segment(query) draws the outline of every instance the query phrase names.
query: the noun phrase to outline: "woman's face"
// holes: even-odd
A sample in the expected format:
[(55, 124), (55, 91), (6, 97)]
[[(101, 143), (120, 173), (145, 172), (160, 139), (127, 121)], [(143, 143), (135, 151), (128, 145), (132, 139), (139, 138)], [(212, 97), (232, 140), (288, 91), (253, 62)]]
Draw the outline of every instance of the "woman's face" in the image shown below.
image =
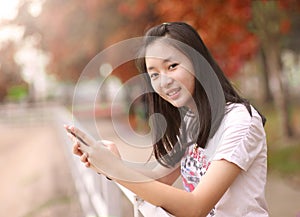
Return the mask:
[(177, 107), (187, 106), (191, 109), (195, 109), (195, 104), (193, 100), (193, 94), (195, 85), (194, 72), (193, 66), (190, 60), (181, 52), (177, 49), (170, 45), (162, 42), (158, 40), (147, 46), (145, 57), (145, 60), (147, 71), (149, 75), (153, 89), (164, 99), (169, 102), (173, 105)]

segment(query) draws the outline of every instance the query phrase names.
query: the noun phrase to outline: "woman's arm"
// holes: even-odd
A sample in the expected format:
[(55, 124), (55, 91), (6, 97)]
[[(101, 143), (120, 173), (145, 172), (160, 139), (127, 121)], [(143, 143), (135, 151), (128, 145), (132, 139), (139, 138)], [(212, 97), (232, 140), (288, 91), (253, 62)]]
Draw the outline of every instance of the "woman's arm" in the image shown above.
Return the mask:
[[(234, 181), (239, 174), (241, 170), (238, 166), (225, 160), (212, 161), (209, 168), (199, 184), (192, 193), (187, 192), (169, 185), (170, 181), (176, 177), (179, 172), (179, 167), (176, 169), (166, 177), (162, 179), (165, 183), (154, 180), (131, 168), (124, 164), (120, 158), (111, 152), (107, 146), (97, 145), (92, 145), (90, 146), (80, 146), (83, 153), (80, 160), (86, 161), (86, 157), (87, 155), (92, 168), (101, 173), (108, 176), (117, 182), (130, 190), (145, 200), (155, 205), (163, 208), (172, 214), (178, 216), (206, 216), (219, 200)], [(78, 150), (74, 150), (74, 154), (79, 154)]]
[(157, 206), (161, 207), (176, 216), (206, 216), (219, 200), (234, 181), (240, 172), (241, 170), (238, 166), (225, 160), (212, 161), (209, 168), (199, 184), (192, 193), (182, 190), (155, 180), (129, 167), (107, 149), (103, 147), (93, 147), (90, 149), (86, 149), (88, 155), (88, 159), (93, 169), (109, 177), (133, 192), (145, 200)]
[[(190, 193), (165, 184), (157, 181), (141, 182), (137, 183), (120, 180), (115, 181), (127, 188), (145, 200), (155, 205), (163, 208), (172, 214), (178, 216), (206, 216), (220, 199), (233, 182), (240, 172), (241, 170), (238, 166), (225, 160), (221, 160), (217, 161), (213, 161), (210, 166), (206, 174), (193, 192)], [(132, 173), (132, 175), (138, 175), (133, 173)]]
[[(156, 180), (165, 184), (169, 185), (173, 185), (180, 175), (181, 174), (179, 165), (175, 168), (171, 169), (167, 168), (163, 168), (163, 167), (159, 165), (156, 169), (155, 172), (153, 170), (152, 173), (156, 173), (158, 178)], [(90, 163), (87, 158), (87, 155), (82, 153), (76, 140), (75, 143), (73, 147), (73, 153), (79, 156), (80, 156), (81, 160), (86, 166), (86, 167), (90, 167)], [(106, 140), (102, 140), (101, 143), (105, 145), (107, 149), (120, 159), (122, 159), (117, 147), (114, 143)], [(143, 174), (143, 171), (139, 171), (139, 172)]]
[(167, 175), (160, 178), (156, 179), (156, 181), (169, 185), (173, 185), (174, 183), (180, 175), (181, 174), (180, 167), (179, 165), (176, 169)]
[(172, 214), (178, 216), (206, 216), (219, 200), (234, 181), (240, 172), (241, 170), (238, 166), (225, 160), (213, 161), (201, 181), (192, 193), (186, 192), (169, 185), (156, 181), (133, 169), (124, 164), (121, 160), (103, 147), (95, 147), (88, 151), (88, 158), (93, 169), (109, 177), (130, 190), (145, 200), (155, 205), (163, 208)]

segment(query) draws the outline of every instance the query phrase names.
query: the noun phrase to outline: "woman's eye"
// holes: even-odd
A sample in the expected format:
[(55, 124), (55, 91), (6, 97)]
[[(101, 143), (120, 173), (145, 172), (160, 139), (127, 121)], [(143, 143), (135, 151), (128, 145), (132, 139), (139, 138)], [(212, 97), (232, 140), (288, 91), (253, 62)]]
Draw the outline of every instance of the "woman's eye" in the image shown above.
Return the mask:
[(177, 68), (175, 67), (179, 65), (176, 63), (171, 64), (169, 67), (168, 66), (169, 70), (175, 69), (173, 68)]
[(153, 73), (149, 75), (151, 76), (150, 77), (152, 80), (157, 78), (159, 74), (157, 73)]

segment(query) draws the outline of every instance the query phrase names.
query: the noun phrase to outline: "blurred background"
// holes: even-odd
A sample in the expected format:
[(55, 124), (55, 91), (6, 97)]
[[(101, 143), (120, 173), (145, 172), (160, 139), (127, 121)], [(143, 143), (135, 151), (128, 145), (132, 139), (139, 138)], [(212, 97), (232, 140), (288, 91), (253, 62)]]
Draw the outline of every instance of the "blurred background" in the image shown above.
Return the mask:
[[(195, 27), (215, 58), (232, 82), (244, 97), (248, 98), (267, 118), (266, 128), (268, 144), (268, 160), (269, 174), (267, 190), (267, 196), (272, 216), (300, 216), (300, 44), (300, 1), (296, 0), (259, 1), (219, 0), (208, 1), (200, 0), (105, 0), (0, 0), (0, 167), (1, 171), (0, 186), (0, 216), (84, 216), (65, 154), (71, 150), (64, 150), (60, 135), (63, 129), (55, 124), (62, 108), (72, 113), (72, 99), (75, 86), (83, 70), (92, 58), (104, 49), (122, 40), (143, 35), (146, 29), (156, 24), (173, 21), (185, 21)], [(117, 68), (108, 77), (105, 68), (99, 69), (99, 77), (86, 79), (85, 88), (79, 91), (83, 103), (76, 108), (80, 117), (89, 124), (90, 120), (87, 114), (93, 114), (102, 124), (109, 119), (112, 96), (125, 81), (138, 74), (131, 61)], [(146, 132), (148, 128), (144, 117), (142, 101), (137, 99), (130, 109), (130, 124), (137, 131)], [(98, 97), (96, 109), (92, 111), (83, 101), (89, 93), (89, 89), (105, 79), (105, 85)], [(133, 84), (130, 89), (125, 90), (123, 100), (120, 104), (120, 110), (129, 106), (125, 104), (135, 88)]]

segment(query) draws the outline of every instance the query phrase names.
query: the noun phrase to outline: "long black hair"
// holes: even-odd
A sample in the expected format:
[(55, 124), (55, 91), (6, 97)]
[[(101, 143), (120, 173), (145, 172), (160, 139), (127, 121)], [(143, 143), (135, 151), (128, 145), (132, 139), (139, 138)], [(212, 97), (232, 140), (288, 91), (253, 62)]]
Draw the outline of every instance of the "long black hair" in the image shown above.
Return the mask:
[[(193, 96), (198, 112), (196, 115), (196, 121), (188, 130), (184, 124), (183, 118), (187, 110), (183, 108), (177, 108), (162, 98), (152, 89), (150, 79), (147, 72), (145, 61), (145, 49), (156, 40), (164, 37), (176, 40), (186, 45), (199, 53), (208, 63), (217, 77), (223, 92), (226, 104), (235, 103), (240, 103), (245, 105), (251, 116), (251, 110), (249, 102), (238, 94), (226, 77), (221, 69), (211, 55), (197, 32), (194, 28), (187, 24), (182, 22), (172, 22), (170, 23), (163, 23), (148, 30), (145, 35), (143, 47), (141, 50), (140, 57), (136, 61), (137, 68), (141, 73), (145, 73), (145, 76), (149, 90), (146, 94), (146, 98), (149, 116), (151, 118), (151, 126), (154, 139), (153, 151), (156, 158), (161, 164), (167, 167), (171, 167), (178, 163), (184, 154), (187, 147), (192, 144), (197, 144), (198, 147), (205, 148), (208, 140), (215, 132), (217, 129), (212, 129), (212, 111), (210, 102), (205, 90), (199, 81), (195, 78), (195, 87)], [(177, 47), (182, 52), (191, 60), (194, 67), (195, 77), (200, 77), (196, 65), (197, 60), (188, 52)], [(163, 115), (166, 121), (166, 125), (162, 124), (160, 116), (152, 115), (158, 113)], [(189, 132), (192, 132), (194, 137), (189, 143), (186, 137)], [(263, 124), (265, 120), (263, 116)], [(218, 125), (221, 121), (220, 118)]]

